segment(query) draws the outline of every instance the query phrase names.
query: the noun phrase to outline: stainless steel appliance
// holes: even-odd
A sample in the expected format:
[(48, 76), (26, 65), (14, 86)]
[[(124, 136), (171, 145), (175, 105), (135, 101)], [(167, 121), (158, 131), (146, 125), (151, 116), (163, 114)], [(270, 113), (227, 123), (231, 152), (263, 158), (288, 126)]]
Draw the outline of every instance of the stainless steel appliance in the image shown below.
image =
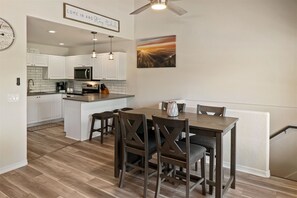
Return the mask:
[(92, 80), (92, 67), (74, 67), (74, 80), (77, 80), (88, 81)]
[(66, 82), (60, 81), (62, 82), (56, 82), (56, 91), (59, 92), (65, 92), (66, 88)]
[(76, 95), (82, 95), (80, 96), (92, 93), (99, 93), (100, 91), (100, 85), (96, 83), (82, 83), (82, 91), (76, 91), (69, 93), (67, 91), (67, 97), (75, 96)]

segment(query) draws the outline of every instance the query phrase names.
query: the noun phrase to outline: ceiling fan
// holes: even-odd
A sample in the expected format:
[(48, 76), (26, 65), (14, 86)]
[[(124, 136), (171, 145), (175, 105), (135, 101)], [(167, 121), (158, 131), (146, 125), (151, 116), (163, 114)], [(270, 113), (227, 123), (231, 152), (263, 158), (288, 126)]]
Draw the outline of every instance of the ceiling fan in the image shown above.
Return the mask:
[(187, 13), (187, 11), (180, 7), (170, 2), (175, 0), (148, 0), (151, 2), (139, 8), (131, 13), (130, 14), (130, 15), (134, 15), (139, 13), (149, 8), (150, 7), (155, 10), (162, 10), (167, 8), (173, 12), (181, 16), (182, 15), (186, 13)]

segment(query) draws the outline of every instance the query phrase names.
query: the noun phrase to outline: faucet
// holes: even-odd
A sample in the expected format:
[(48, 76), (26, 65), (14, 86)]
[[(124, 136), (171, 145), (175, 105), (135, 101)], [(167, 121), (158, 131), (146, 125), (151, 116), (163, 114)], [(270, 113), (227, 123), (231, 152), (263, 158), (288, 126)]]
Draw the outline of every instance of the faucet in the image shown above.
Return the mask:
[(30, 89), (30, 82), (32, 82), (32, 86), (34, 86), (34, 80), (32, 79), (28, 79), (28, 84), (27, 91), (29, 94), (31, 90), (32, 92), (32, 89)]

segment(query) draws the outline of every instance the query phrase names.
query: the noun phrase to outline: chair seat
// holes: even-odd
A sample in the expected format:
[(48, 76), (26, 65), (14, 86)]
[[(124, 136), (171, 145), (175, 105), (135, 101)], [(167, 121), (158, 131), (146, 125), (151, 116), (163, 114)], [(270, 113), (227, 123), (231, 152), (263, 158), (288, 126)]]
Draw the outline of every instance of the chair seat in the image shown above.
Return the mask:
[[(202, 146), (193, 144), (190, 144), (190, 157), (189, 155), (190, 164), (192, 164), (196, 162), (203, 157), (204, 153), (206, 152), (206, 148)], [(186, 152), (186, 143), (183, 141), (178, 141), (176, 142), (183, 152)], [(173, 156), (167, 155), (170, 157), (178, 158), (177, 156)]]
[(197, 135), (193, 135), (195, 136), (190, 137), (190, 142), (191, 144), (195, 144), (200, 145), (208, 149), (215, 149), (216, 145), (216, 139), (213, 137), (203, 136)]
[(100, 113), (96, 113), (92, 114), (92, 118), (93, 117), (97, 119), (103, 119), (112, 118), (113, 116), (113, 112), (111, 111), (107, 111)]

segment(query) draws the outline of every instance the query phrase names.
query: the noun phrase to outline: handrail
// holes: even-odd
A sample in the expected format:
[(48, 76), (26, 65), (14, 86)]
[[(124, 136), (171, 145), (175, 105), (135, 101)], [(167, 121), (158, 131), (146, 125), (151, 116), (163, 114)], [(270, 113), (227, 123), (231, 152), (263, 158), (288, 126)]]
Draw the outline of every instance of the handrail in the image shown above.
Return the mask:
[(285, 127), (276, 132), (270, 136), (270, 140), (271, 139), (275, 137), (284, 132), (287, 132), (285, 131), (291, 128), (296, 129), (297, 129), (297, 126), (295, 126), (289, 125)]

